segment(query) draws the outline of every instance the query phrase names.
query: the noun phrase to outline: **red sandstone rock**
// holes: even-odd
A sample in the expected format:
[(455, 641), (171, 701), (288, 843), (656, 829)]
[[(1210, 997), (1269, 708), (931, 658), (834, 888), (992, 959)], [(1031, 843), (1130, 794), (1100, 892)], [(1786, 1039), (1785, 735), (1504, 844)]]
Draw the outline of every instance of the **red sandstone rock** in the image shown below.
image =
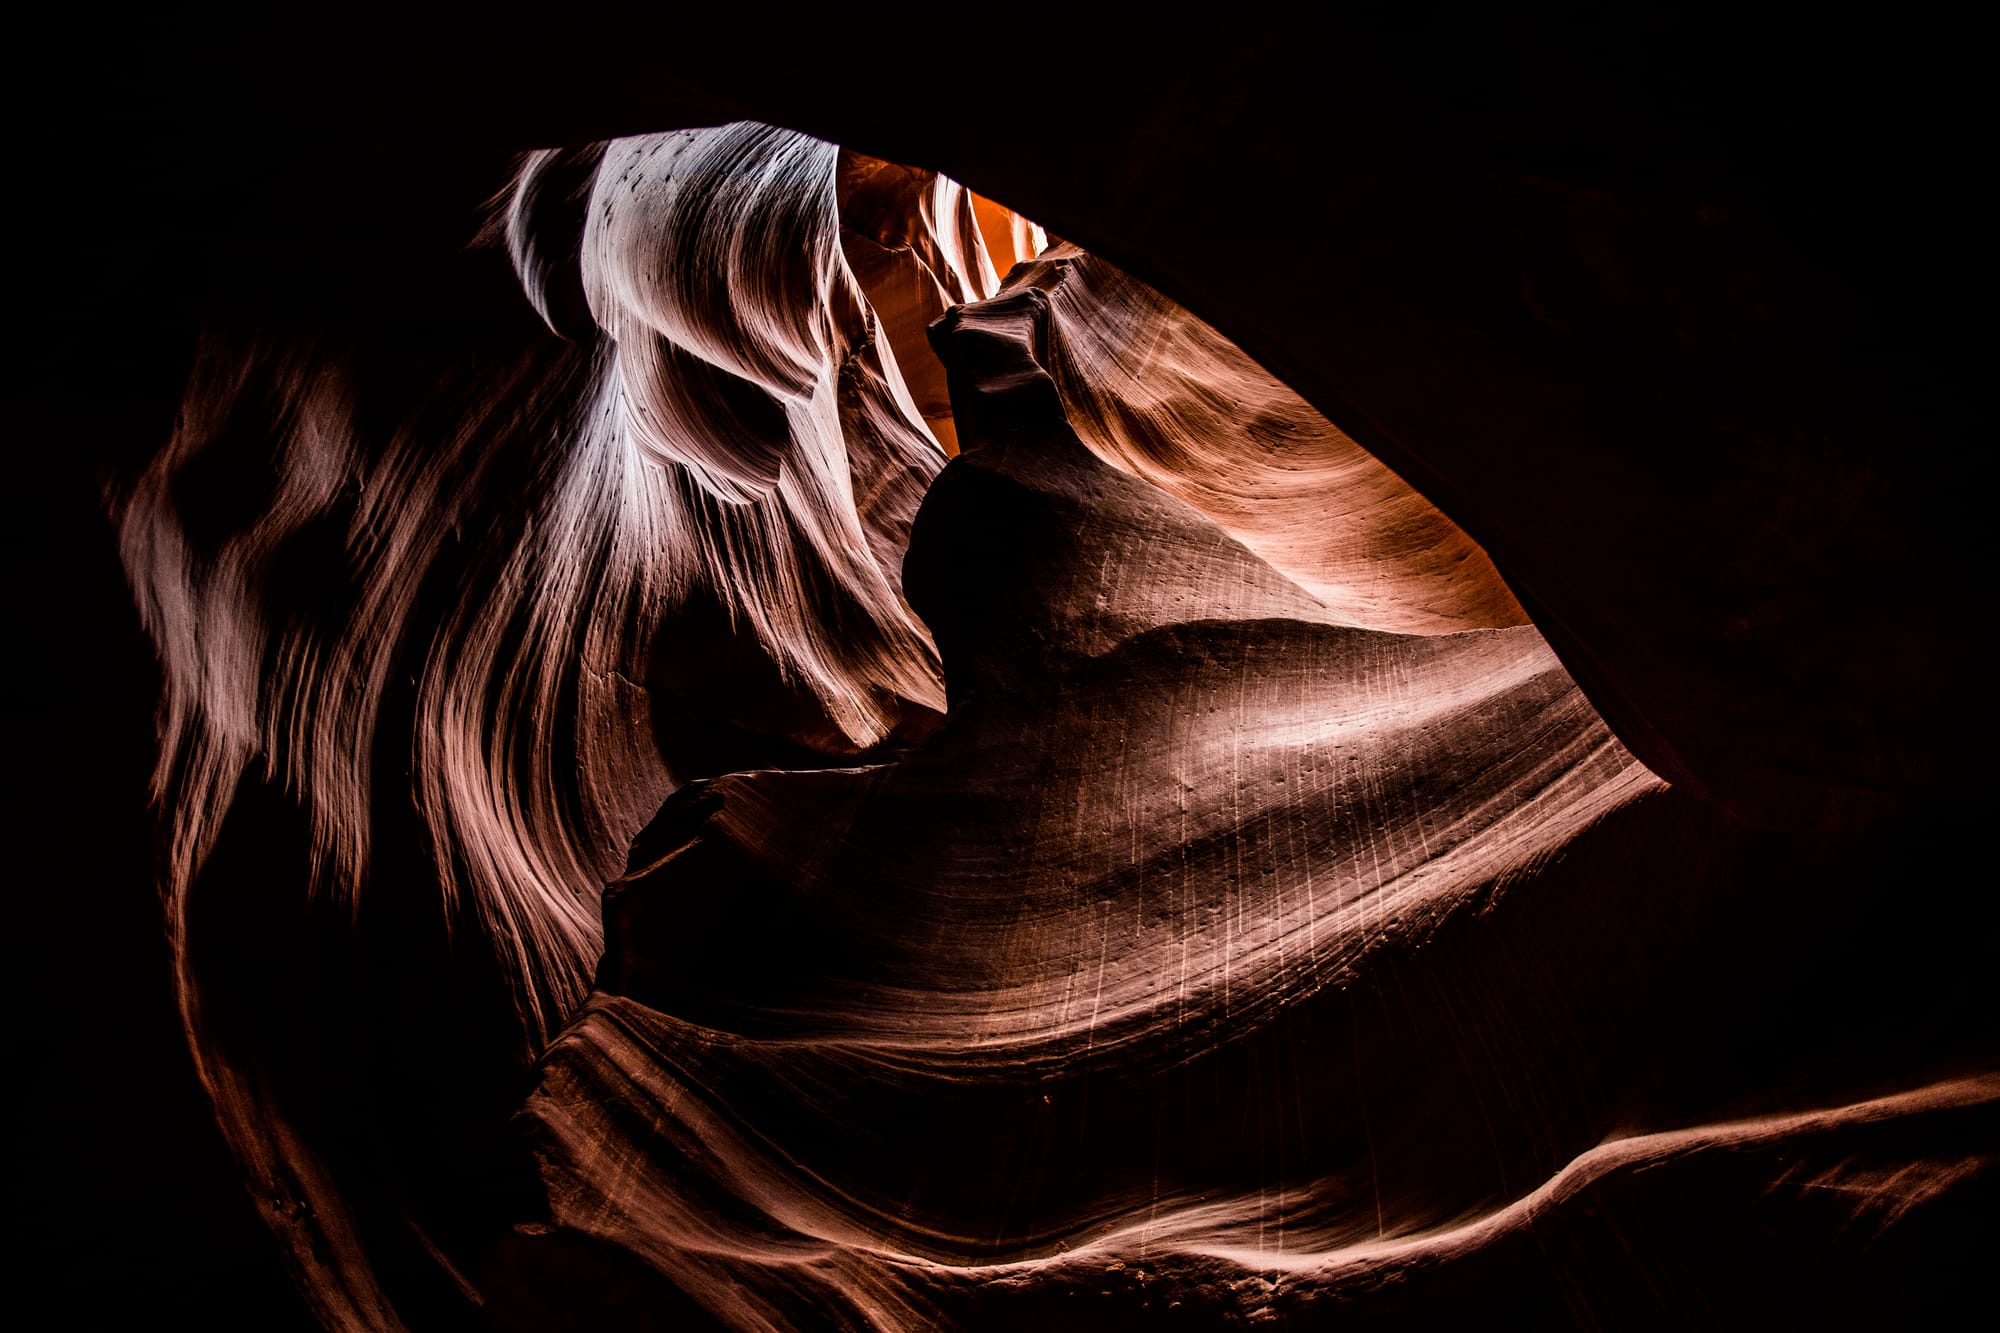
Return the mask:
[[(566, 22), (446, 60), (412, 33), (398, 69), (287, 47), (277, 91), (240, 96), (259, 68), (148, 55), (186, 97), (216, 98), (157, 161), (126, 125), (58, 174), (65, 291), (28, 475), (79, 448), (109, 478), (124, 560), (165, 666), (159, 782), (176, 983), (209, 1094), (318, 1311), (347, 1327), (634, 1325), (710, 1312), (1005, 1327), (1152, 1322), (1902, 1324), (1963, 1299), (1992, 1209), (1991, 907), (1946, 855), (1976, 823), (1955, 791), (1988, 748), (1967, 720), (1968, 488), (1941, 463), (1969, 422), (1946, 303), (1962, 302), (1948, 123), (1918, 101), (1814, 98), (1796, 71), (1846, 72), (1738, 18), (1727, 40), (1652, 10), (1631, 22), (1357, 25), (1333, 54), (1300, 27), (1114, 33), (1085, 22), (1017, 38), (978, 96), (932, 98), (915, 118), (902, 81), (855, 79), (894, 40), (703, 18), (575, 60)], [(944, 234), (881, 215), (841, 236), (831, 147), (751, 127), (634, 145), (603, 183), (593, 149), (536, 154), (493, 230), (508, 246), (463, 254), (473, 202), (505, 177), (477, 154), (739, 118), (747, 111), (897, 158), (912, 197), (940, 198), (940, 167), (1083, 242), (957, 323), (953, 425), (980, 442), (934, 492), (902, 602), (904, 535), (935, 471), (907, 317), (869, 323), (862, 231), (943, 256)], [(106, 851), (140, 816), (115, 793), (153, 689), (138, 666), (67, 706), (42, 771), (93, 778), (50, 804), (58, 923), (23, 937), (86, 945), (91, 986), (63, 977), (68, 1059), (42, 1097), (126, 1104), (131, 987), (105, 890), (145, 876)], [(33, 484), (60, 519), (29, 567), (108, 624), (121, 610), (93, 513)], [(109, 1174), (125, 1125), (61, 1129), (69, 1199), (145, 1196)], [(686, 783), (617, 895), (601, 991), (578, 1010), (598, 947), (593, 895), (663, 795)], [(575, 1014), (531, 1103), (541, 1182), (502, 1131), (541, 1039)], [(1104, 929), (1171, 847), (1187, 853), (1189, 897)], [(1161, 1023), (1157, 958), (1178, 940), (1194, 963), (1199, 1024)], [(1192, 758), (1193, 842), (1145, 804), (1168, 753)], [(191, 1228), (126, 1225), (73, 1201), (54, 1212), (151, 1253)], [(1526, 627), (1509, 586), (1623, 742), (1676, 785), (1657, 794)], [(1051, 1000), (1057, 980), (1110, 1000), (1103, 1051)], [(79, 683), (114, 674), (70, 632), (33, 642)], [(974, 295), (962, 206), (951, 207), (959, 260), (923, 260), (936, 290)], [(1354, 736), (1363, 786), (1319, 785), (1326, 729)], [(973, 1057), (951, 1035), (996, 1014), (1016, 1050)], [(1393, 717), (1443, 693), (1449, 725), (1405, 736)], [(731, 1244), (704, 1249), (674, 1227), (712, 1207)], [(192, 355), (173, 341), (193, 290), (206, 332)], [(1396, 932), (1354, 933), (1359, 904), (1380, 902)], [(1315, 911), (1324, 864), (1353, 901)], [(656, 283), (647, 254), (701, 254)], [(980, 897), (997, 864), (1029, 892)], [(211, 268), (145, 255), (213, 246)], [(1477, 835), (1427, 847), (1437, 818)]]

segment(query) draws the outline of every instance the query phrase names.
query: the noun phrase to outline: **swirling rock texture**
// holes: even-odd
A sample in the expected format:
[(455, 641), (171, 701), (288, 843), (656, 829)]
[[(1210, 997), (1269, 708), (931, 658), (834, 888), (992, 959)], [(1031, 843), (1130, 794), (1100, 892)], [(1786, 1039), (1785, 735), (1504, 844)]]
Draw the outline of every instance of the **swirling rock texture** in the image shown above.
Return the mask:
[(72, 208), (34, 430), (28, 476), (47, 513), (30, 553), (59, 678), (16, 689), (47, 742), (30, 842), (49, 852), (24, 939), (54, 942), (29, 1052), (42, 1122), (26, 1187), (70, 1324), (180, 1314), (198, 1325), (367, 1329), (1911, 1325), (1977, 1310), (1997, 1151), (1991, 897), (1958, 858), (1977, 841), (1968, 497), (1931, 466), (1970, 432), (1965, 355), (1942, 311), (1955, 244), (1948, 101), (1858, 112), (1838, 97), (1847, 45), (1655, 9), (1488, 23), (1450, 10), (1322, 28), (1285, 16), (1171, 31), (1082, 21), (1005, 38), (1006, 60), (918, 95), (916, 73), (997, 38), (928, 21), (908, 34), (681, 16), (611, 38), (560, 18), (538, 33), (229, 59), (219, 31), (162, 33), (96, 111), (104, 152), (63, 154), (55, 198), (104, 199), (107, 152), (144, 208)]

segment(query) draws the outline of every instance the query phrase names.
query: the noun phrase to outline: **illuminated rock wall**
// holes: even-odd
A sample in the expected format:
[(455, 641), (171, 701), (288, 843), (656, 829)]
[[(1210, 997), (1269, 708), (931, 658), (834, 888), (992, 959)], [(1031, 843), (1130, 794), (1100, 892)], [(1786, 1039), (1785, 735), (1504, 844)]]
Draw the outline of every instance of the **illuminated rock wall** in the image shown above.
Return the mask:
[[(82, 1202), (163, 1180), (190, 1128), (128, 1133), (120, 1098), (145, 1106), (144, 1014), (171, 1003), (213, 1116), (311, 1312), (333, 1327), (1206, 1327), (1237, 1322), (1627, 1326), (1898, 1322), (1960, 1302), (1992, 1207), (1991, 907), (1950, 855), (1976, 821), (1967, 778), (1984, 752), (1965, 672), (1967, 485), (1939, 485), (1924, 460), (1963, 427), (1928, 278), (1950, 246), (1891, 244), (1909, 188), (1826, 209), (1810, 147), (1728, 175), (1779, 123), (1740, 97), (1649, 120), (1646, 77), (1598, 79), (1590, 102), (1493, 94), (1487, 77), (1573, 88), (1562, 37), (1358, 32), (1332, 79), (1305, 33), (1109, 36), (1085, 22), (916, 118), (843, 37), (758, 36), (757, 78), (702, 21), (675, 32), (673, 74), (543, 59), (500, 100), (440, 64), (428, 99), (491, 112), (374, 125), (398, 94), (320, 98), (306, 59), (263, 147), (175, 158), (143, 228), (91, 251), (58, 332), (82, 327), (32, 438), (81, 444), (89, 484), (52, 486), (49, 591), (135, 665), (59, 651), (47, 761), (52, 878), (24, 937), (90, 943), (43, 1095), (87, 1112), (55, 1130), (40, 1214), (200, 1265), (200, 1245)], [(151, 244), (206, 226), (207, 267), (119, 289)], [(172, 980), (145, 983), (152, 882), (164, 901)], [(1420, 98), (1410, 52), (1458, 81)]]

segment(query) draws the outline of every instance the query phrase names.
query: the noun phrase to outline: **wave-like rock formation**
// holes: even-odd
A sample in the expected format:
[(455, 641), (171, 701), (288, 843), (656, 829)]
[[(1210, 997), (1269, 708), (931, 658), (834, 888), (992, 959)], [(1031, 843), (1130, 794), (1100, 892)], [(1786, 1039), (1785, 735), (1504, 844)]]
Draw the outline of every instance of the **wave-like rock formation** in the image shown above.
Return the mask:
[(1212, 328), (1106, 262), (1058, 263), (1057, 252), (1041, 270), (1020, 280), (1046, 296), (1051, 327), (1040, 343), (1069, 424), (1097, 455), (1195, 508), (1351, 625), (1412, 634), (1524, 624), (1527, 619), (1482, 549), (1399, 478)]
[[(338, 1182), (325, 1178), (286, 1094), (264, 1086), (261, 1049), (231, 1049), (228, 1007), (274, 1003), (265, 993), (217, 996), (206, 938), (243, 928), (241, 907), (203, 909), (200, 875), (251, 768), (295, 800), (308, 827), (307, 898), (363, 923), (369, 896), (421, 894), (446, 937), (464, 933), (512, 997), (521, 1049), (535, 1051), (574, 1009), (600, 946), (595, 897), (636, 828), (675, 784), (716, 768), (852, 758), (933, 721), (945, 702), (934, 648), (901, 597), (901, 556), (918, 502), (943, 461), (843, 254), (834, 147), (789, 131), (739, 125), (530, 156), (504, 208), (504, 236), (531, 303), (558, 330), (579, 309), (602, 331), (586, 344), (526, 347), (424, 406), (435, 413), (369, 427), (339, 366), (296, 347), (211, 341), (200, 352), (174, 436), (114, 503), (123, 553), (166, 670), (158, 788), (170, 818), (166, 889), (185, 1021), (232, 1144), (301, 1254), (336, 1254), (328, 1314), (351, 1321), (378, 1300)], [(230, 467), (261, 470), (232, 513), (213, 515), (209, 494)], [(421, 846), (377, 853), (385, 821)], [(567, 221), (582, 228), (553, 246), (547, 233)], [(968, 229), (986, 284), (994, 271)]]
[[(1355, 988), (1390, 952), (1421, 946), (1456, 915), (1541, 886), (1539, 869), (1600, 824), (1599, 841), (1631, 838), (1612, 818), (1661, 786), (1617, 744), (1530, 627), (1410, 635), (1353, 625), (1180, 500), (1086, 452), (1035, 353), (1062, 338), (1049, 307), (1092, 263), (1073, 252), (943, 321), (936, 334), (955, 375), (962, 454), (930, 489), (904, 567), (913, 602), (937, 636), (953, 703), (942, 726), (893, 764), (831, 771), (730, 774), (683, 790), (633, 847), (632, 867), (607, 900), (608, 946), (594, 1001), (544, 1058), (542, 1086), (528, 1104), (556, 1225), (641, 1254), (725, 1326), (933, 1327), (944, 1314), (932, 1289), (964, 1266), (1011, 1262), (1015, 1287), (1032, 1287), (1039, 1257), (1122, 1234), (1102, 1255), (1135, 1264), (1211, 1248), (1296, 1256), (1435, 1219), (1391, 1184), (1389, 1206), (1361, 1182), (1442, 1155), (1388, 1127), (1370, 1168), (1348, 1048)], [(1125, 311), (1126, 365), (1186, 319), (1153, 297)], [(1428, 581), (1456, 599), (1456, 581), (1390, 548), (1381, 577), (1412, 599)], [(1490, 1183), (1474, 1172), (1460, 1208), (1483, 1201)], [(1153, 373), (1169, 383), (1187, 368), (1164, 358)], [(1211, 1107), (1237, 1131), (1217, 1139)]]
[[(102, 771), (99, 884), (158, 885), (165, 959), (135, 898), (91, 928), (52, 1096), (136, 1069), (146, 1012), (184, 1087), (178, 1143), (221, 1144), (197, 1174), (228, 1208), (224, 1146), (270, 1239), (231, 1242), (296, 1294), (215, 1279), (194, 1298), (196, 1320), (357, 1330), (853, 1329), (1849, 1326), (1920, 1324), (1981, 1300), (1974, 1264), (1994, 1218), (2000, 1079), (1989, 1016), (1992, 912), (1953, 857), (1977, 836), (1960, 760), (1933, 724), (1963, 676), (1945, 630), (1962, 567), (1923, 543), (1888, 392), (1835, 372), (1858, 347), (1905, 389), (1922, 378), (1861, 333), (1880, 310), (1829, 277), (1851, 251), (1786, 241), (1810, 214), (1706, 178), (1666, 123), (1607, 111), (1683, 196), (1597, 168), (1596, 139), (1477, 91), (1507, 43), (1472, 44), (1464, 95), (1411, 108), (1400, 27), (1363, 28), (1337, 81), (1285, 25), (1254, 41), (1151, 33), (1106, 59), (1094, 25), (1021, 43), (977, 98), (940, 92), (928, 119), (888, 93), (899, 38), (756, 33), (694, 18), (673, 27), (674, 74), (610, 50), (571, 104), (562, 22), (492, 120), (373, 127), (351, 99), (297, 95), (317, 107), (216, 182), (214, 262), (181, 312), (136, 299), (70, 372), (102, 384), (106, 438), (64, 541), (107, 627), (81, 678), (107, 681), (57, 748)], [(119, 1106), (97, 1097), (36, 1209), (92, 1236), (138, 1231), (187, 1268), (203, 1243), (78, 1203)], [(756, 49), (762, 85), (692, 53)], [(411, 68), (485, 106), (449, 63)]]

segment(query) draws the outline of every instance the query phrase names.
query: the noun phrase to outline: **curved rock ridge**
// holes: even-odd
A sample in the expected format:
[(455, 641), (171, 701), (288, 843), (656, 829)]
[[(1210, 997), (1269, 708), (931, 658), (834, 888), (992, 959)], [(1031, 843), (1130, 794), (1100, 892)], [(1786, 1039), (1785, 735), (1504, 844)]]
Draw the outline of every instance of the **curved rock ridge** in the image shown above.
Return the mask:
[[(1410, 1189), (1414, 1159), (1468, 1165), (1447, 1135), (1472, 1126), (1426, 1124), (1438, 1138), (1411, 1142), (1356, 1075), (1342, 1090), (1350, 1109), (1341, 1120), (1251, 1116), (1237, 1127), (1251, 1142), (1211, 1164), (1219, 1178), (1252, 1162), (1268, 1171), (1317, 1135), (1343, 1142), (1351, 1161), (1325, 1174), (1252, 1174), (1252, 1188), (1195, 1188), (1145, 1168), (1188, 1150), (1195, 1115), (1119, 1089), (1114, 1078), (1023, 1087), (1003, 1111), (868, 1048), (759, 1049), (616, 997), (595, 996), (564, 1040), (529, 1108), (549, 1175), (550, 1221), (519, 1225), (493, 1280), (501, 1328), (530, 1328), (558, 1312), (612, 1329), (675, 1327), (929, 1329), (1254, 1327), (1275, 1317), (1306, 1329), (1458, 1327), (1499, 1310), (1566, 1309), (1573, 1324), (1658, 1325), (1665, 1291), (1676, 1308), (1707, 1304), (1681, 1273), (1702, 1273), (1724, 1245), (1755, 1291), (1757, 1275), (1824, 1282), (1823, 1312), (1844, 1323), (1895, 1311), (1860, 1279), (1886, 1250), (1949, 1249), (1952, 1231), (1986, 1214), (2000, 1117), (2000, 1080), (1960, 1078), (1861, 1102), (1666, 1131), (1609, 1134), (1509, 1201), (1468, 1211)], [(1001, 1220), (979, 1235), (938, 1224), (935, 1200), (915, 1204), (822, 1171), (810, 1152), (839, 1135), (838, 1158), (904, 1159), (913, 1196), (967, 1162), (985, 1165), (961, 1214)], [(1025, 1237), (1014, 1218), (1047, 1201), (1049, 1157), (1100, 1191), (1091, 1220)], [(1717, 1310), (1719, 1323), (1750, 1326), (1797, 1308), (1790, 1293), (1773, 1287), (1760, 1302)], [(1184, 1105), (1242, 1105), (1197, 1071), (1172, 1088)], [(1804, 1229), (1825, 1249), (1805, 1266), (1784, 1239)], [(806, 1102), (805, 1114), (776, 1123), (744, 1108)], [(864, 1120), (838, 1090), (870, 1089)], [(584, 1276), (609, 1272), (619, 1281), (592, 1290)], [(1107, 1126), (1084, 1133), (1090, 1107)], [(1868, 1304), (1841, 1308), (1845, 1288)], [(1396, 1054), (1367, 1047), (1387, 1068)]]
[[(963, 443), (920, 509), (905, 570), (912, 601), (937, 635), (952, 701), (944, 724), (895, 762), (857, 769), (729, 774), (681, 791), (635, 844), (628, 873), (607, 895), (608, 946), (591, 1006), (549, 1051), (528, 1110), (554, 1226), (629, 1251), (726, 1327), (932, 1327), (957, 1268), (1035, 1262), (1136, 1226), (1145, 1252), (1190, 1255), (1295, 1234), (1309, 1250), (1362, 1225), (1401, 1235), (1492, 1200), (1484, 1173), (1419, 1186), (1421, 1152), (1396, 1130), (1375, 1165), (1356, 1113), (1356, 994), (1461, 916), (1503, 909), (1514, 894), (1585, 892), (1588, 880), (1544, 884), (1546, 865), (1586, 838), (1640, 855), (1698, 823), (1630, 819), (1663, 785), (1618, 744), (1530, 626), (1409, 635), (1354, 627), (1187, 503), (1087, 451), (1045, 364), (1064, 360), (1060, 287), (1077, 268), (1026, 267), (998, 300), (957, 308), (932, 331), (950, 369)], [(1256, 1127), (1218, 1141), (1195, 1090), (1224, 1123)], [(1434, 1111), (1432, 1131), (1463, 1135), (1471, 1121)], [(1143, 291), (1134, 323), (1166, 310)], [(1049, 1261), (1068, 1283), (1078, 1261)]]
[(1048, 292), (1054, 327), (1048, 364), (1072, 427), (1097, 456), (1156, 485), (1198, 510), (1327, 605), (1348, 625), (1407, 633), (1432, 633), (1527, 624), (1527, 618), (1484, 551), (1412, 488), (1218, 332), (1145, 284), (1072, 246), (1061, 246), (1015, 280)]

